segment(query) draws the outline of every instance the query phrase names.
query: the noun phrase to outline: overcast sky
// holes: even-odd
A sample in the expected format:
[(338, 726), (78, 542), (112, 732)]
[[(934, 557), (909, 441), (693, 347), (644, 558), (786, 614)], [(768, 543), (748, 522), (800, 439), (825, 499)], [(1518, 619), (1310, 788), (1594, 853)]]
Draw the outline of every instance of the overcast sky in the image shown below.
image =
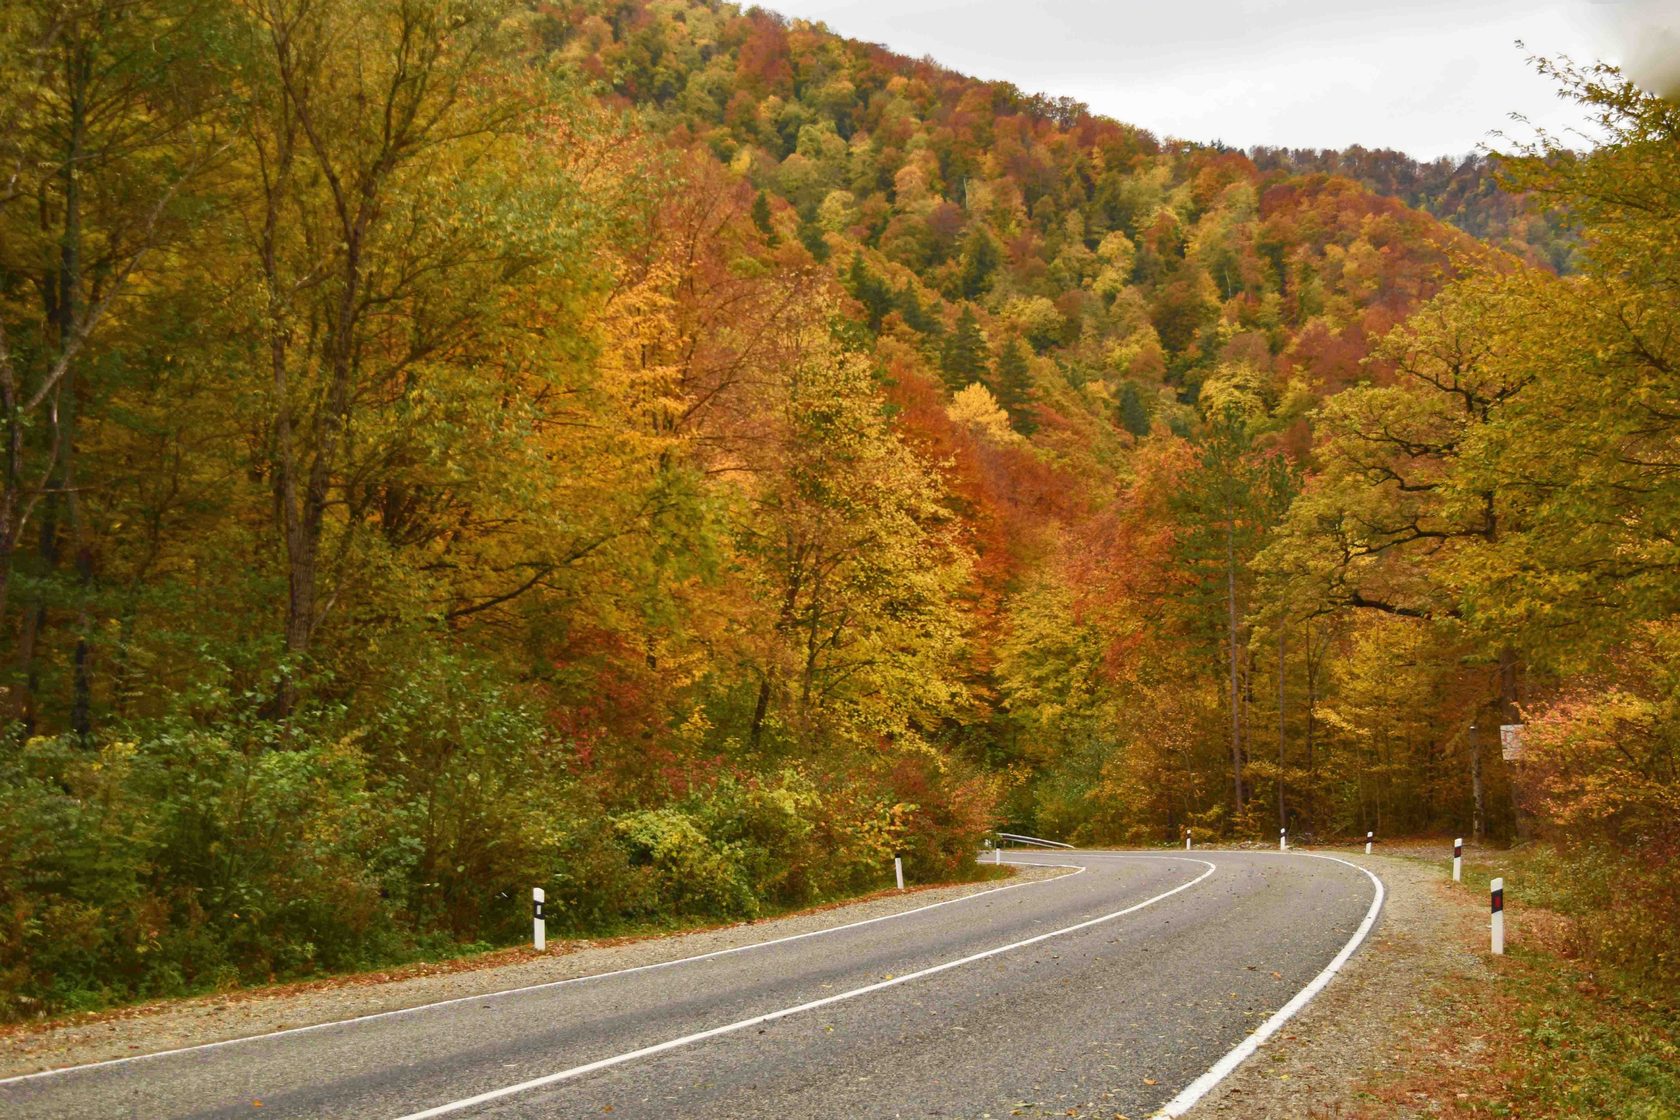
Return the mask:
[(824, 21), (835, 32), (936, 61), (973, 76), (1011, 81), (1027, 91), (1074, 96), (1096, 111), (1168, 136), (1248, 147), (1259, 144), (1299, 147), (1394, 147), (1420, 158), (1469, 153), (1500, 129), (1516, 139), (1532, 139), (1533, 128), (1510, 121), (1514, 111), (1555, 132), (1580, 124), (1580, 113), (1525, 61), (1533, 53), (1614, 60), (1655, 50), (1668, 60), (1680, 56), (1680, 0), (1108, 0), (759, 0), (764, 6), (791, 16)]

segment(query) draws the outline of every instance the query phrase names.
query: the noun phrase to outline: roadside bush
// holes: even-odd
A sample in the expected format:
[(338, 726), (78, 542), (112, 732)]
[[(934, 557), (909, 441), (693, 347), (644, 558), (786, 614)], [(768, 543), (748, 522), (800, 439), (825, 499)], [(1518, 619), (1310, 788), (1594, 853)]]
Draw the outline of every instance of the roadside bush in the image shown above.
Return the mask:
[(348, 968), (384, 953), (378, 941), (379, 885), (367, 871), (366, 851), (377, 812), (366, 796), (364, 761), (353, 740), (329, 738), (311, 747), (281, 751), (237, 725), (195, 730), (165, 723), (138, 737), (111, 740), (93, 752), (68, 739), (33, 739), (7, 761), (0, 782), (0, 971), (0, 1007), (8, 1017), (260, 980), (320, 968)]
[(889, 774), (892, 804), (884, 834), (898, 833), (898, 849), (906, 858), (906, 866), (919, 881), (943, 878), (973, 878), (979, 875), (975, 854), (981, 837), (993, 827), (996, 806), (1000, 798), (1000, 778), (974, 770), (931, 749), (902, 753), (895, 758)]
[(831, 809), (813, 782), (803, 772), (791, 768), (761, 780), (726, 778), (707, 794), (698, 810), (707, 833), (739, 854), (740, 874), (756, 896), (775, 906), (795, 906), (818, 898), (825, 879), (821, 865), (831, 849), (831, 829), (826, 827)]
[(0, 1019), (14, 1019), (448, 955), (468, 946), (521, 943), (528, 935), (530, 888), (545, 887), (556, 932), (590, 934), (685, 916), (737, 919), (886, 886), (897, 853), (915, 881), (974, 873), (973, 848), (993, 822), (994, 784), (928, 751), (904, 751), (826, 770), (800, 763), (757, 775), (708, 756), (691, 769), (709, 777), (668, 802), (608, 808), (591, 776), (535, 703), (470, 660), (444, 656), (390, 668), (368, 707), (317, 705), (277, 721), (261, 715), (263, 697), (205, 689), (175, 699), (180, 713), (111, 729), (92, 746), (68, 736), (0, 745)]
[(1538, 812), (1555, 849), (1537, 854), (1534, 863), (1550, 905), (1577, 918), (1576, 933), (1582, 953), (1664, 991), (1680, 1006), (1680, 952), (1673, 933), (1680, 924), (1680, 664), (1674, 660), (1680, 641), (1667, 627), (1651, 629), (1635, 663), (1641, 670), (1625, 674), (1625, 687), (1580, 690), (1531, 715), (1526, 724), (1527, 750), (1517, 772), (1522, 796)]
[(722, 918), (757, 915), (760, 902), (747, 878), (739, 844), (720, 843), (709, 837), (695, 818), (681, 809), (668, 807), (625, 814), (615, 821), (615, 831), (628, 849), (630, 864), (649, 886), (640, 896), (656, 901), (658, 912), (693, 913)]
[(1533, 881), (1529, 889), (1538, 904), (1571, 916), (1575, 950), (1590, 963), (1609, 967), (1637, 984), (1647, 996), (1658, 995), (1672, 1007), (1680, 1008), (1680, 946), (1675, 939), (1676, 920), (1680, 913), (1680, 859), (1658, 858), (1652, 851), (1628, 852), (1603, 843), (1579, 842), (1560, 847), (1538, 846), (1523, 868)]

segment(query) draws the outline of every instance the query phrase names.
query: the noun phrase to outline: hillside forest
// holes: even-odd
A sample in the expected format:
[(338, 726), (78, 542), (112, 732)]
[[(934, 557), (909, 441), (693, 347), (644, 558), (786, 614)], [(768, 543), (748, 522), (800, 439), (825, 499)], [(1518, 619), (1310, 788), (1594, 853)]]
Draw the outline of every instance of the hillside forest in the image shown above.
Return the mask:
[[(1680, 111), (1604, 67), (1535, 62), (1604, 132), (1586, 153), (1548, 136), (1459, 163), (1417, 164), (1395, 153), (1244, 151), (1163, 139), (1061, 99), (967, 77), (765, 11), (698, 0), (12, 0), (0, 16), (0, 1016), (13, 1019), (518, 942), (539, 884), (561, 929), (593, 935), (682, 920), (744, 918), (883, 887), (899, 854), (913, 882), (971, 876), (978, 843), (997, 826), (1088, 844), (1419, 834), (1553, 843), (1570, 866), (1634, 866), (1583, 950), (1680, 978), (1670, 936), (1680, 892)], [(1500, 726), (1522, 724), (1521, 756), (1507, 759)]]

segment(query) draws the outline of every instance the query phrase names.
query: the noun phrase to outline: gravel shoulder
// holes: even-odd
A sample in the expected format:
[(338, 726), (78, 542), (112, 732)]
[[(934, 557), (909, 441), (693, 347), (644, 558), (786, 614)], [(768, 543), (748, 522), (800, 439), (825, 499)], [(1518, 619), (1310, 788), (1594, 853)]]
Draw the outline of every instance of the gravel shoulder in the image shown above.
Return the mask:
[[(1388, 892), (1383, 912), (1370, 939), (1321, 993), (1190, 1112), (1187, 1120), (1240, 1117), (1244, 1120), (1325, 1120), (1396, 1115), (1393, 1102), (1378, 1097), (1378, 1087), (1404, 1074), (1416, 1063), (1416, 1049), (1452, 1020), (1462, 1002), (1485, 988), (1491, 977), (1486, 950), (1485, 900), (1451, 883), (1447, 858), (1431, 863), (1391, 856), (1364, 856), (1361, 850), (1324, 849), (1370, 869), (1382, 879)], [(1430, 1102), (1422, 1100), (1417, 1115), (1428, 1115)]]
[(0, 1078), (343, 1020), (605, 972), (666, 962), (895, 914), (1004, 887), (1069, 874), (1064, 868), (1017, 866), (1008, 883), (985, 882), (885, 892), (851, 903), (809, 910), (777, 918), (639, 939), (551, 941), (545, 955), (524, 948), (473, 959), (141, 1005), (36, 1024), (13, 1026), (0, 1033)]

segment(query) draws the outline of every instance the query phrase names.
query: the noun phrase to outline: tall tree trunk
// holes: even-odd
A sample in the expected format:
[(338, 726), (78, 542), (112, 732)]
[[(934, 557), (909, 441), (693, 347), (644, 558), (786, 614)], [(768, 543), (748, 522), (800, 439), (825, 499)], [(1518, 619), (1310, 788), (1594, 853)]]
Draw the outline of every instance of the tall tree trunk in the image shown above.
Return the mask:
[(1478, 844), (1482, 841), (1485, 831), (1485, 811), (1483, 773), (1481, 753), (1476, 726), (1472, 725), (1469, 732), (1470, 741), (1469, 745), (1473, 800), (1472, 837)]
[(1316, 827), (1316, 785), (1314, 747), (1316, 692), (1316, 660), (1314, 655), (1309, 621), (1304, 621), (1303, 634), (1306, 653), (1306, 684), (1305, 735), (1307, 819)]
[[(91, 624), (87, 604), (92, 582), (92, 554), (76, 480), (78, 393), (74, 368), (67, 367), (59, 388), (57, 405), (54, 409), (59, 475), (70, 521), (79, 589), (76, 640), (73, 671), (71, 728), (85, 744), (91, 729), (91, 686), (88, 635)], [(70, 138), (63, 175), (65, 191), (65, 221), (60, 253), (61, 280), (57, 331), (60, 350), (68, 353), (80, 316), (82, 249), (83, 232), (81, 168), (86, 137), (86, 95), (92, 77), (91, 60), (84, 51), (78, 51), (73, 61), (70, 104)]]
[(1234, 522), (1228, 520), (1226, 533), (1227, 555), (1227, 607), (1230, 711), (1230, 747), (1235, 810), (1238, 816), (1242, 813), (1245, 803), (1242, 766), (1241, 722), (1238, 659), (1238, 619), (1234, 530)]
[[(1519, 665), (1515, 651), (1508, 645), (1504, 645), (1500, 651), (1499, 675), (1501, 710), (1501, 723), (1521, 724), (1521, 713), (1518, 706), (1518, 683)], [(1516, 783), (1510, 780), (1510, 767), (1506, 766), (1507, 791), (1514, 830), (1519, 841), (1531, 839), (1532, 824), (1518, 803)]]
[[(67, 513), (78, 557), (86, 547), (83, 525), (75, 510), (74, 482), (77, 406), (76, 368), (69, 360), (77, 327), (81, 300), (83, 227), (81, 174), (86, 140), (86, 101), (91, 65), (85, 48), (75, 44), (65, 59), (67, 131), (57, 174), (63, 189), (64, 208), (58, 241), (58, 267), (49, 284), (43, 286), (45, 318), (50, 325), (64, 370), (50, 394), (49, 429), (50, 450), (45, 476), (46, 489), (39, 548), (43, 576), (50, 576), (58, 567), (62, 552), (63, 521)], [(40, 679), (38, 657), (49, 619), (48, 591), (43, 588), (26, 614), (18, 651), (24, 692), (20, 703), (26, 729), (33, 731), (37, 722)], [(75, 689), (83, 686), (85, 624), (78, 639)]]
[(287, 660), (269, 711), (281, 719), (290, 713), (297, 699), (296, 666), (291, 662), (308, 649), (314, 600), (314, 568), (301, 517), (299, 486), (300, 466), (289, 370), (290, 349), (293, 341), (289, 284), (281, 263), (281, 226), (292, 186), (297, 123), (290, 96), (282, 92), (277, 117), (273, 165), (264, 178), (264, 221), (258, 245), (267, 298), (266, 309), (273, 417), (271, 478), (275, 516), (286, 561), (287, 591), (283, 638)]
[(761, 676), (761, 680), (749, 729), (748, 744), (750, 749), (756, 751), (760, 743), (763, 728), (767, 715), (773, 687), (773, 670), (766, 670)]
[[(24, 611), (17, 652), (20, 693), (16, 702), (16, 710), (26, 735), (35, 734), (38, 724), (38, 699), (40, 680), (37, 651), (40, 638), (48, 623), (48, 606), (43, 596), (37, 595)], [(38, 542), (38, 556), (43, 569), (49, 571), (56, 567), (60, 549), (59, 517), (62, 497), (56, 489), (51, 489), (44, 495)]]
[(74, 653), (72, 698), (70, 728), (83, 745), (91, 745), (93, 676), (92, 671), (93, 652), (89, 637), (93, 624), (88, 602), (93, 593), (94, 575), (92, 547), (85, 538), (85, 528), (78, 513), (72, 513), (77, 535), (82, 538), (77, 547), (76, 569), (80, 598), (77, 617), (77, 635)]
[(1285, 665), (1285, 628), (1280, 624), (1278, 637), (1277, 668), (1278, 705), (1277, 740), (1278, 752), (1277, 799), (1278, 817), (1280, 829), (1287, 827), (1285, 788), (1285, 756), (1286, 738), (1285, 715)]
[(0, 465), (0, 633), (4, 632), (9, 597), (10, 579), (14, 564), (22, 502), (21, 496), (23, 445), (22, 403), (16, 376), (16, 369), (0, 326), (0, 410), (4, 415), (4, 458)]
[[(789, 533), (784, 537), (787, 559), (782, 601), (774, 631), (779, 639), (785, 638), (792, 630), (795, 623), (799, 597), (804, 581), (804, 569), (805, 549)], [(775, 664), (773, 660), (763, 671), (749, 733), (749, 746), (757, 750), (774, 689)]]
[(823, 571), (819, 554), (813, 566), (809, 612), (809, 622), (806, 629), (804, 659), (801, 681), (799, 716), (802, 723), (808, 719), (818, 662), (820, 645), (819, 641), (823, 598)]

